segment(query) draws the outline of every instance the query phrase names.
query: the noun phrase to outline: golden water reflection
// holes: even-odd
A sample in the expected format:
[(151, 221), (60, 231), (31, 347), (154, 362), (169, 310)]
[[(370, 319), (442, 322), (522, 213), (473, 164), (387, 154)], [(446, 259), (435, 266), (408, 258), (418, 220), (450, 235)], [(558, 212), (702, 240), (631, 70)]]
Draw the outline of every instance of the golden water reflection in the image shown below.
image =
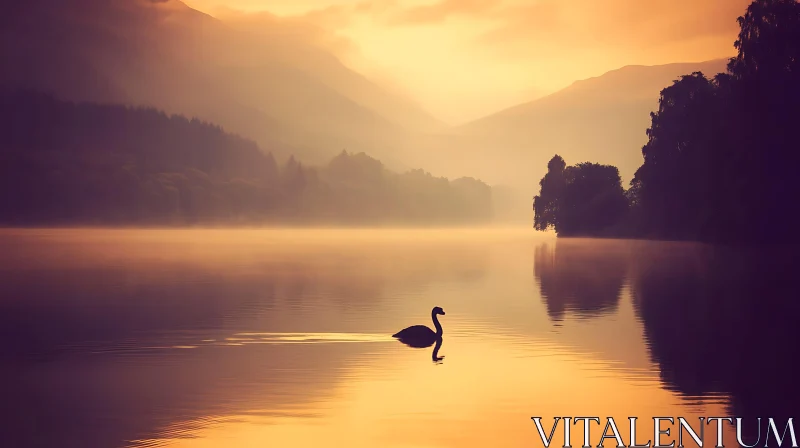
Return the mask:
[[(706, 403), (690, 406), (680, 397), (659, 387), (659, 378), (651, 372), (621, 369), (615, 364), (585, 353), (578, 353), (548, 341), (486, 336), (482, 338), (454, 337), (444, 343), (448, 359), (440, 366), (429, 365), (424, 357), (413, 351), (386, 351), (374, 355), (342, 373), (344, 379), (324, 401), (308, 404), (303, 410), (304, 415), (294, 416), (289, 412), (275, 416), (251, 415), (259, 410), (230, 416), (216, 423), (200, 425), (193, 431), (164, 428), (164, 438), (140, 442), (140, 446), (195, 447), (217, 447), (234, 445), (241, 447), (285, 446), (415, 447), (424, 446), (438, 447), (445, 446), (481, 447), (490, 446), (527, 447), (540, 443), (530, 419), (531, 415), (554, 416), (574, 415), (613, 416), (624, 423), (628, 415), (646, 416), (659, 415), (722, 415), (723, 399), (709, 399)], [(576, 427), (573, 437), (581, 441), (582, 432)], [(170, 437), (175, 430), (180, 431), (179, 437)]]
[[(540, 415), (548, 426), (554, 416), (613, 416), (625, 428), (629, 415), (648, 420), (653, 416), (784, 415), (798, 402), (786, 359), (775, 357), (770, 372), (759, 370), (745, 344), (772, 347), (768, 353), (780, 353), (796, 341), (791, 318), (798, 305), (775, 298), (795, 290), (779, 270), (766, 271), (764, 259), (752, 254), (718, 256), (707, 247), (674, 243), (575, 240), (562, 241), (511, 230), (412, 231), (229, 230), (0, 231), (0, 280), (6, 286), (0, 296), (0, 379), (10, 387), (0, 410), (12, 446), (105, 447), (263, 447), (267, 446), (428, 447), (542, 446), (531, 417)], [(438, 353), (404, 346), (388, 336), (411, 324), (430, 324), (430, 308), (443, 306), (444, 339)], [(723, 315), (687, 312), (687, 307), (710, 310), (723, 301), (726, 305)], [(581, 425), (573, 427), (573, 445), (581, 443)], [(763, 274), (756, 277), (745, 261), (753, 259)], [(54, 422), (42, 429), (30, 423), (43, 420)], [(707, 344), (689, 344), (700, 336)], [(592, 432), (595, 445), (602, 428)]]

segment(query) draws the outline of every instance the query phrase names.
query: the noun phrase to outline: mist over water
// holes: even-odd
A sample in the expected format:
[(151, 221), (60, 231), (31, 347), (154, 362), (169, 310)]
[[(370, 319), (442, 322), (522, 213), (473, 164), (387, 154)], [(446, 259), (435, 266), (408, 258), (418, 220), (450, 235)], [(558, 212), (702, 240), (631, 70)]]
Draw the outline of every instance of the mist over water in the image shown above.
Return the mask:
[[(134, 230), (4, 230), (0, 235), (0, 377), (4, 389), (0, 420), (7, 446), (97, 447), (430, 446), (440, 447), (535, 446), (541, 443), (530, 416), (542, 416), (548, 429), (552, 416), (583, 415), (613, 416), (625, 424), (627, 417), (736, 415), (746, 417), (791, 416), (798, 399), (787, 363), (796, 332), (789, 316), (796, 316), (797, 304), (779, 300), (797, 291), (787, 271), (769, 268), (791, 258), (690, 244), (597, 240), (557, 240), (522, 229), (352, 230)], [(436, 305), (447, 310), (439, 362), (432, 362), (431, 349), (411, 349), (389, 336), (408, 325), (430, 325), (430, 309)], [(579, 424), (573, 431), (574, 443), (583, 438)], [(724, 343), (712, 347), (710, 334)], [(772, 368), (760, 368), (766, 355)]]

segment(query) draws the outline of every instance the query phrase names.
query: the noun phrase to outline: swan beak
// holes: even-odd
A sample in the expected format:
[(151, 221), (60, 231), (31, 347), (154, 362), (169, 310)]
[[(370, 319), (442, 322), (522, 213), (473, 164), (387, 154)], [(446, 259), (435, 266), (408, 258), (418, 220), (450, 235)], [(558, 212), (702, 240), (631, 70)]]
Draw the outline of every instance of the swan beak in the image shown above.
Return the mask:
[(444, 315), (442, 316), (446, 315), (445, 311), (443, 309), (441, 314)]

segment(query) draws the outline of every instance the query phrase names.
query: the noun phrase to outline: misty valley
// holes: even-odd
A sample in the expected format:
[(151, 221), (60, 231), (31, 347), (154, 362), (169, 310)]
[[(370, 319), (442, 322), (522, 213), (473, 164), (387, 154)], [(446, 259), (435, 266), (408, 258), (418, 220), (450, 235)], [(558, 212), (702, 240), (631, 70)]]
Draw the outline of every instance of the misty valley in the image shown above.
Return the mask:
[(0, 125), (0, 192), (0, 222), (7, 225), (191, 225), (195, 224), (366, 225), (482, 225), (492, 221), (491, 187), (470, 177), (450, 181), (417, 169), (400, 174), (389, 171), (381, 162), (361, 153), (352, 155), (344, 151), (321, 167), (309, 167), (292, 158), (279, 165), (271, 154), (262, 152), (254, 142), (224, 132), (217, 126), (144, 108), (63, 102), (48, 95), (25, 92), (0, 94), (0, 116), (9, 118)]
[[(412, 101), (346, 67), (327, 49), (278, 19), (255, 14), (251, 20), (214, 18), (175, 0), (74, 0), (76, 8), (51, 0), (35, 0), (14, 5), (3, 33), (18, 43), (0, 50), (3, 69), (0, 79), (0, 223), (9, 226), (110, 225), (256, 225), (465, 226), (524, 223), (565, 236), (642, 238), (730, 243), (774, 242), (795, 238), (798, 216), (787, 207), (800, 193), (791, 171), (797, 164), (795, 125), (800, 105), (796, 1), (755, 2), (739, 20), (738, 56), (701, 63), (624, 67), (476, 121), (455, 127), (440, 123)], [(769, 227), (753, 230), (755, 216)], [(37, 33), (25, 23), (40, 23)]]

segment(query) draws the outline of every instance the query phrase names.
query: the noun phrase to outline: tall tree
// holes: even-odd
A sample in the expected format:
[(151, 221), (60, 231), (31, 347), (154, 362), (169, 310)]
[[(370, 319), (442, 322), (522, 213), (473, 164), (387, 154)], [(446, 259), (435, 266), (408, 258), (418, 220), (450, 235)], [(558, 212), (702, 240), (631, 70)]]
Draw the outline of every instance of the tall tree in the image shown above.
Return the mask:
[(729, 120), (735, 124), (733, 140), (737, 163), (730, 177), (731, 182), (745, 178), (749, 188), (743, 192), (742, 201), (748, 209), (749, 231), (760, 226), (762, 235), (776, 239), (795, 238), (800, 220), (800, 213), (795, 212), (795, 203), (800, 192), (797, 171), (800, 161), (800, 152), (796, 149), (799, 134), (797, 124), (800, 120), (800, 3), (795, 0), (756, 0), (748, 8), (744, 16), (739, 18), (740, 32), (735, 45), (739, 53), (729, 63), (729, 72), (732, 79), (732, 93), (729, 109), (738, 115)]
[(710, 197), (709, 182), (715, 169), (712, 158), (713, 148), (718, 138), (715, 119), (717, 111), (716, 85), (701, 73), (697, 72), (682, 77), (671, 86), (662, 90), (658, 111), (651, 114), (652, 125), (647, 131), (649, 140), (642, 150), (644, 162), (635, 174), (633, 182), (640, 187), (638, 193), (645, 219), (642, 224), (646, 226), (645, 233), (661, 237), (695, 238), (706, 229), (702, 209), (708, 206)]
[(662, 91), (659, 110), (652, 114), (652, 124), (648, 132), (649, 140), (643, 149), (644, 162), (634, 179), (647, 234), (657, 237), (719, 241), (756, 241), (793, 239), (797, 237), (798, 215), (794, 210), (796, 198), (800, 196), (800, 184), (797, 180), (797, 168), (800, 164), (797, 125), (800, 120), (800, 4), (795, 0), (755, 0), (739, 20), (740, 32), (735, 46), (739, 53), (728, 64), (728, 73), (717, 75), (712, 81), (697, 73), (683, 77)]
[(797, 77), (800, 71), (800, 3), (796, 0), (756, 0), (748, 6), (744, 16), (738, 18), (740, 32), (734, 45), (738, 52), (737, 56), (731, 59), (727, 69), (738, 80), (757, 80), (770, 84)]

